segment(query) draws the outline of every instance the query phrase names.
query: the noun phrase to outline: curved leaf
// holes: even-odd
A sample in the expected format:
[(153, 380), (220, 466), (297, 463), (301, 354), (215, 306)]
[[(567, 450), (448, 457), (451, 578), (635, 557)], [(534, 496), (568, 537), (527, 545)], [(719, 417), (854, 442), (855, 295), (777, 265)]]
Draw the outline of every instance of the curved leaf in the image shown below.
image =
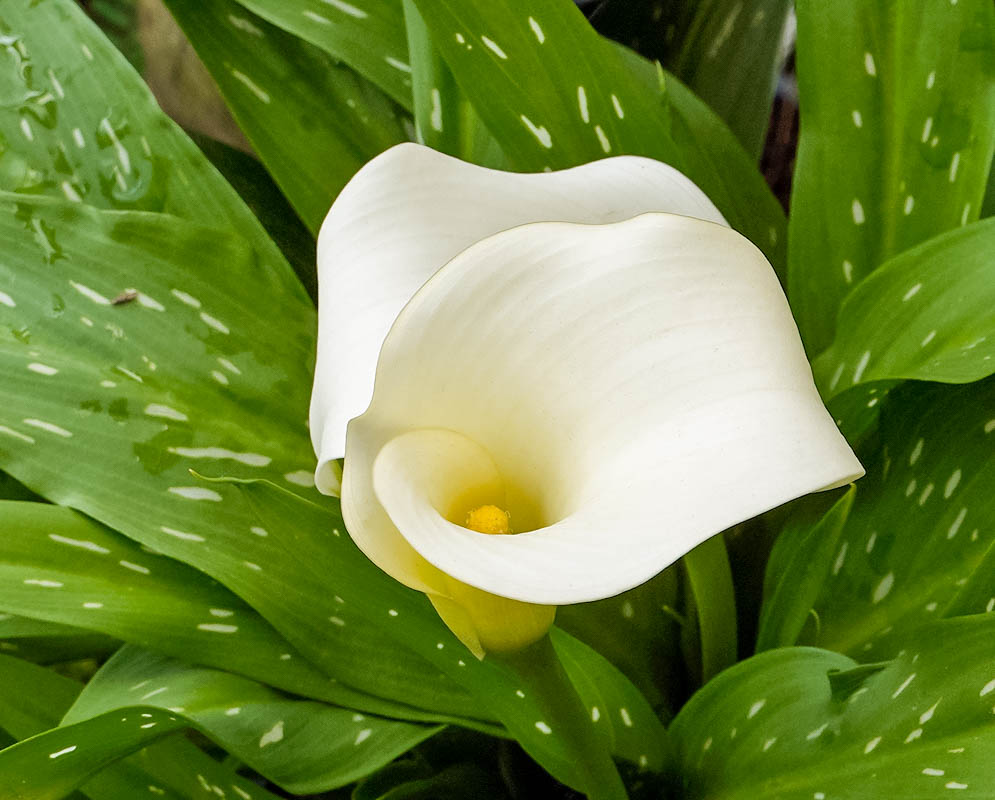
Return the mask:
[(837, 339), (812, 365), (819, 386), (825, 397), (835, 396), (857, 384), (894, 379), (913, 379), (960, 383), (977, 380), (995, 372), (995, 285), (992, 272), (992, 254), (995, 250), (995, 220), (985, 220), (932, 239), (893, 258), (861, 282), (844, 301), (839, 313)]
[(995, 630), (995, 616), (954, 619), (929, 626), (911, 649), (891, 663), (863, 669), (841, 655), (807, 648), (774, 649), (735, 666), (704, 688), (682, 710), (672, 727), (684, 769), (684, 797), (717, 800), (807, 800), (815, 798), (949, 797), (988, 798), (995, 775), (995, 761), (988, 757), (995, 742), (995, 726), (991, 725), (993, 674), (991, 643)]
[[(81, 793), (95, 800), (129, 800), (146, 795), (167, 800), (202, 800), (205, 791), (214, 791), (216, 795), (229, 790), (244, 800), (246, 794), (253, 800), (277, 800), (275, 795), (236, 774), (230, 767), (219, 763), (182, 737), (173, 735), (100, 772), (85, 783)], [(83, 685), (58, 674), (9, 657), (0, 656), (0, 672), (5, 678), (0, 684), (0, 725), (18, 738), (28, 738), (55, 726), (77, 697)], [(47, 772), (44, 764), (39, 778), (45, 779)], [(6, 757), (0, 752), (0, 763)], [(46, 791), (42, 784), (37, 791)]]
[(167, 6), (185, 32), (221, 90), (238, 123), (306, 225), (315, 233), (338, 191), (365, 162), (387, 148), (407, 139), (396, 107), (373, 86), (346, 67), (334, 63), (327, 55), (255, 16), (232, 0), (168, 0)]
[(835, 311), (852, 286), (892, 256), (938, 234), (977, 219), (995, 144), (995, 83), (991, 66), (995, 41), (995, 8), (986, 0), (965, 0), (955, 3), (909, 0), (866, 3), (849, 0), (806, 0), (798, 4), (798, 73), (802, 118), (791, 208), (789, 294), (806, 345), (813, 356), (830, 344), (835, 327)]
[(131, 708), (145, 707), (165, 710), (193, 726), (273, 782), (296, 794), (315, 793), (344, 785), (365, 776), (438, 731), (439, 727), (414, 725), (360, 714), (317, 702), (286, 698), (273, 690), (245, 678), (217, 670), (195, 667), (127, 645), (108, 661), (84, 689), (62, 723), (69, 726), (119, 710), (129, 714)]
[[(958, 387), (931, 384), (910, 384), (890, 392), (882, 413), (879, 446), (860, 485), (836, 547), (831, 553), (814, 546), (807, 551), (808, 559), (818, 559), (829, 574), (813, 606), (819, 622), (800, 639), (864, 659), (888, 657), (905, 644), (921, 640), (920, 626), (945, 614), (974, 572), (983, 568), (995, 538), (990, 522), (995, 510), (995, 498), (991, 490), (995, 476), (995, 413), (995, 378)], [(991, 586), (990, 560), (987, 574), (980, 571), (976, 579)]]
[(254, 245), (263, 258), (262, 268), (281, 292), (291, 297), (300, 291), (290, 269), (247, 207), (183, 132), (162, 113), (142, 79), (72, 0), (50, 0), (42, 4), (27, 0), (5, 1), (0, 22), (0, 132), (0, 189), (85, 202), (101, 208), (162, 211), (192, 220), (210, 219), (214, 226), (238, 233)]

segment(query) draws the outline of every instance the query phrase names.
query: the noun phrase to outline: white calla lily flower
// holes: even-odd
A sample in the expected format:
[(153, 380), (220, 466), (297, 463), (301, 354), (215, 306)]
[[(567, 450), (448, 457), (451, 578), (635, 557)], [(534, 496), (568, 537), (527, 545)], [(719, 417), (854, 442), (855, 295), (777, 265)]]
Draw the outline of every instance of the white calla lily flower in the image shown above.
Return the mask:
[[(643, 583), (715, 533), (802, 495), (847, 484), (864, 472), (820, 400), (793, 319), (775, 274), (760, 251), (729, 227), (698, 187), (670, 167), (644, 158), (616, 157), (561, 172), (517, 175), (479, 168), (415, 145), (401, 145), (368, 163), (336, 199), (319, 236), (319, 338), (311, 421), (319, 489), (340, 496), (350, 535), (371, 560), (400, 582), (427, 594), (447, 624), (474, 653), (519, 648), (545, 634), (556, 606), (610, 597)], [(334, 460), (345, 455), (340, 486)]]

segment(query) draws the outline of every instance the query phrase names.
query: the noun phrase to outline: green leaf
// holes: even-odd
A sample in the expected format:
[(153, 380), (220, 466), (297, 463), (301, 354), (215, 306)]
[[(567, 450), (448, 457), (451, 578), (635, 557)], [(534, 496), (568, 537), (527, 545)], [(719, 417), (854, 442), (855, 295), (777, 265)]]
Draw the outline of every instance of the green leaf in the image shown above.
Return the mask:
[(387, 148), (407, 139), (397, 107), (374, 87), (347, 68), (336, 64), (325, 54), (240, 7), (234, 0), (168, 0), (167, 5), (219, 86), (241, 128), (306, 225), (316, 234), (336, 194), (364, 163)]
[(784, 216), (753, 162), (719, 118), (673, 78), (666, 75), (662, 83), (653, 66), (630, 51), (598, 36), (569, 0), (550, 2), (498, 0), (477, 6), (453, 0), (416, 2), (436, 45), (448, 63), (461, 89), (503, 148), (514, 170), (561, 169), (612, 155), (630, 154), (647, 156), (671, 164), (691, 177), (713, 200), (732, 225), (759, 246), (776, 266), (783, 261)]
[[(865, 460), (868, 474), (860, 480), (851, 512), (847, 518), (834, 553), (827, 553), (813, 541), (807, 557), (819, 560), (829, 574), (813, 606), (819, 621), (818, 629), (801, 640), (866, 659), (889, 657), (901, 646), (921, 640), (920, 626), (943, 615), (955, 603), (960, 587), (985, 565), (995, 537), (989, 522), (995, 513), (995, 449), (992, 442), (995, 435), (995, 378), (963, 386), (912, 383), (891, 391), (881, 416), (880, 442), (873, 456)], [(976, 579), (992, 586), (993, 574), (990, 567)]]
[(790, 0), (706, 0), (693, 5), (693, 16), (676, 58), (667, 65), (726, 122), (754, 161), (758, 162), (762, 151), (778, 77), (785, 54), (782, 50), (782, 36), (791, 5)]
[(189, 139), (160, 110), (142, 79), (72, 0), (10, 0), (4, 4), (0, 30), (0, 189), (85, 202), (102, 208), (162, 211), (196, 221), (210, 219), (213, 226), (239, 233), (258, 249), (274, 287), (292, 298), (299, 290), (289, 268), (250, 211)]
[(834, 396), (857, 384), (890, 379), (913, 379), (960, 383), (975, 381), (995, 371), (995, 282), (992, 278), (992, 254), (995, 250), (995, 220), (985, 220), (931, 239), (889, 260), (864, 280), (847, 296), (840, 310), (836, 340), (812, 365), (823, 396)]
[[(269, 22), (307, 41), (348, 65), (378, 86), (404, 108), (412, 110), (411, 68), (408, 62), (407, 44), (400, 0), (302, 0), (239, 0), (240, 4)], [(233, 12), (234, 20), (228, 18), (232, 26), (246, 28), (245, 17)]]
[[(201, 800), (206, 792), (218, 788), (244, 798), (250, 788), (252, 800), (276, 800), (275, 795), (235, 774), (183, 738), (174, 735), (104, 770), (87, 781), (82, 791), (93, 800), (133, 800), (141, 795), (169, 800)], [(0, 684), (0, 726), (19, 738), (31, 737), (57, 725), (83, 688), (81, 684), (53, 672), (16, 659), (0, 656), (0, 672), (5, 678)], [(0, 764), (6, 757), (0, 752)]]
[(556, 624), (600, 653), (631, 680), (659, 713), (672, 718), (684, 682), (683, 665), (678, 657), (680, 625), (677, 609), (679, 605), (678, 570), (676, 566), (666, 570), (643, 585), (617, 596), (594, 602), (560, 607), (557, 611)]
[(63, 636), (79, 629), (97, 631), (197, 663), (234, 671), (293, 693), (380, 712), (402, 710), (332, 683), (239, 597), (184, 564), (146, 552), (134, 542), (66, 508), (44, 504), (0, 502), (0, 609), (41, 619), (12, 619), (0, 623), (0, 636)]
[(991, 642), (995, 632), (995, 616), (979, 616), (941, 622), (925, 628), (913, 648), (886, 666), (863, 671), (854, 676), (863, 683), (844, 700), (833, 694), (832, 673), (854, 669), (854, 662), (838, 654), (806, 648), (779, 649), (758, 655), (726, 672), (699, 692), (682, 710), (672, 728), (680, 752), (685, 790), (682, 798), (720, 800), (808, 800), (812, 798), (938, 798), (945, 797), (988, 798), (995, 778), (995, 762), (988, 755), (995, 744), (995, 726), (991, 725), (993, 674)]
[(731, 568), (723, 538), (719, 534), (706, 541), (684, 556), (682, 564), (686, 573), (691, 602), (697, 622), (695, 628), (700, 649), (700, 681), (704, 684), (715, 675), (736, 662), (737, 658), (737, 624), (735, 599)]
[(449, 0), (416, 3), (436, 45), (449, 64), (461, 88), (503, 146), (515, 168), (532, 171), (563, 168), (620, 153), (676, 157), (666, 132), (663, 111), (628, 78), (617, 50), (593, 31), (576, 7), (566, 0), (542, 3), (499, 0), (485, 4), (470, 4)]
[(70, 725), (119, 709), (146, 707), (171, 711), (279, 786), (296, 794), (315, 793), (350, 783), (374, 771), (439, 730), (436, 726), (419, 726), (358, 714), (350, 710), (307, 700), (289, 699), (254, 681), (222, 671), (193, 666), (126, 645), (96, 675), (67, 714), (63, 724)]
[(671, 744), (666, 731), (649, 712), (645, 697), (621, 672), (613, 663), (600, 656), (596, 651), (562, 631), (554, 628), (550, 635), (556, 652), (595, 726), (603, 736), (608, 736), (610, 752), (617, 757), (639, 767), (657, 772), (668, 772), (673, 768)]
[[(478, 714), (494, 715), (528, 752), (560, 781), (576, 787), (588, 785), (584, 769), (577, 765), (576, 739), (588, 735), (572, 726), (564, 729), (552, 714), (563, 714), (575, 722), (574, 713), (558, 707), (556, 698), (544, 689), (547, 672), (536, 673), (534, 687), (523, 672), (496, 658), (474, 659), (439, 619), (424, 595), (404, 587), (380, 571), (343, 536), (341, 518), (332, 500), (319, 506), (265, 482), (239, 483), (272, 539), (285, 541), (297, 560), (297, 582), (306, 579), (308, 574), (320, 575), (328, 593), (335, 593), (337, 611), (330, 627), (344, 631), (357, 627), (377, 630), (417, 654), (474, 696)], [(556, 639), (558, 652), (569, 647), (567, 658), (589, 677), (586, 681), (573, 680), (587, 710), (599, 706), (599, 713), (583, 717), (602, 738), (604, 749), (614, 748), (617, 756), (646, 764), (649, 769), (662, 769), (666, 755), (663, 728), (642, 695), (594, 652), (562, 633), (563, 640)], [(631, 730), (620, 736), (611, 725), (602, 725), (594, 718), (606, 719), (613, 715)], [(319, 532), (332, 530), (334, 535), (322, 537)], [(624, 701), (629, 705), (614, 707), (614, 703)], [(279, 593), (278, 584), (269, 591)]]
[(769, 589), (762, 608), (756, 648), (757, 652), (777, 647), (787, 647), (796, 643), (826, 580), (832, 559), (837, 553), (839, 539), (853, 504), (855, 489), (851, 487), (816, 524), (789, 525), (780, 535), (770, 559), (766, 579)]
[(851, 0), (805, 0), (798, 4), (798, 73), (802, 121), (791, 208), (790, 299), (808, 350), (814, 356), (831, 343), (837, 308), (852, 286), (898, 252), (978, 218), (995, 144), (995, 83), (991, 67), (995, 40), (995, 8), (986, 0), (950, 3), (915, 0), (864, 3)]
[(143, 67), (144, 55), (141, 45), (136, 36), (137, 20), (137, 0), (92, 0), (88, 4), (87, 13), (135, 68), (140, 71)]
[[(10, 378), (0, 386), (3, 467), (53, 501), (75, 507), (158, 552), (191, 564), (247, 598), (275, 627), (326, 673), (357, 689), (438, 712), (473, 715), (470, 699), (420, 660), (361, 629), (340, 630), (328, 621), (337, 607), (320, 575), (305, 583), (297, 558), (267, 536), (234, 488), (216, 483), (211, 489), (189, 471), (267, 476), (311, 496), (313, 457), (303, 421), (308, 402), (314, 311), (303, 294), (284, 296), (268, 280), (254, 253), (235, 238), (163, 215), (98, 212), (81, 205), (17, 198), (16, 212), (0, 213), (0, 232), (10, 241), (0, 273), (15, 308), (3, 307), (16, 335), (0, 340), (0, 363)], [(130, 286), (141, 290), (136, 300), (117, 306), (108, 300)], [(22, 234), (36, 227), (54, 238), (36, 242)], [(288, 611), (285, 586), (301, 588)], [(272, 297), (281, 297), (285, 315), (273, 315)], [(390, 662), (388, 669), (370, 671), (369, 660)], [(56, 272), (45, 254), (57, 246)]]
[(448, 66), (433, 44), (430, 34), (413, 0), (403, 0), (404, 18), (408, 36), (412, 74), (417, 140), (437, 150), (470, 162), (496, 169), (507, 168), (506, 160), (499, 144), (491, 135), (472, 106), (461, 92)]
[(59, 727), (20, 742), (0, 752), (0, 785), (13, 789), (13, 800), (58, 800), (87, 781), (89, 777), (122, 758), (185, 727), (185, 723), (169, 713), (150, 708), (146, 712), (135, 709), (112, 712), (76, 725)]
[(317, 297), (317, 281), (315, 257), (315, 239), (301, 221), (264, 167), (256, 158), (214, 139), (193, 134), (192, 137), (200, 149), (239, 194), (287, 259), (314, 303)]
[(669, 109), (669, 132), (683, 159), (683, 169), (709, 196), (733, 227), (748, 238), (763, 251), (777, 273), (782, 284), (786, 285), (786, 220), (783, 210), (750, 157), (728, 127), (710, 108), (676, 77), (661, 70), (625, 48), (616, 46), (633, 78), (641, 84), (642, 90)]
[[(0, 653), (14, 654), (21, 659), (41, 664), (62, 663), (85, 659), (103, 659), (115, 651), (120, 644), (116, 639), (84, 629), (0, 612)], [(5, 607), (0, 599), (0, 608)], [(0, 509), (7, 505), (0, 503)], [(0, 587), (0, 597), (4, 593)]]

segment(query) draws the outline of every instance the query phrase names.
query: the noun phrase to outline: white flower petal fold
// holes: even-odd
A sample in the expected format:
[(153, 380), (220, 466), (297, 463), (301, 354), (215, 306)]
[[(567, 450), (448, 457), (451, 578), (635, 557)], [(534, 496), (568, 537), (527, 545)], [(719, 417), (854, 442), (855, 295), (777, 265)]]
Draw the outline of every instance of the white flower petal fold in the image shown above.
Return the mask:
[(559, 172), (531, 174), (510, 173), (481, 168), (411, 143), (393, 147), (364, 166), (341, 192), (323, 224), (318, 241), (319, 315), (318, 352), (310, 418), (312, 441), (318, 457), (317, 487), (328, 493), (339, 493), (339, 481), (334, 460), (344, 456), (346, 422), (365, 411), (372, 395), (376, 362), (382, 343), (399, 312), (419, 288), (449, 260), (474, 243), (497, 232), (530, 222), (557, 221), (597, 224), (621, 221), (648, 211), (670, 212), (726, 224), (720, 213), (696, 185), (672, 167), (650, 159), (626, 156), (606, 159)]
[[(360, 548), (393, 578), (432, 595), (447, 596), (446, 576), (495, 595), (531, 604), (552, 605), (584, 602), (618, 594), (647, 580), (715, 533), (801, 495), (846, 484), (864, 472), (821, 401), (786, 301), (771, 266), (750, 242), (724, 225), (685, 216), (651, 213), (611, 224), (532, 223), (484, 237), (447, 263), (408, 301), (382, 344), (370, 407), (349, 424), (341, 497), (347, 527)], [(486, 535), (461, 527), (467, 511), (485, 502), (509, 511), (515, 535)], [(450, 222), (459, 231), (475, 211)], [(405, 234), (395, 247), (405, 247), (419, 238)], [(429, 202), (427, 198), (398, 197), (398, 202)], [(322, 325), (335, 324), (323, 307)], [(325, 424), (342, 424), (334, 414)]]

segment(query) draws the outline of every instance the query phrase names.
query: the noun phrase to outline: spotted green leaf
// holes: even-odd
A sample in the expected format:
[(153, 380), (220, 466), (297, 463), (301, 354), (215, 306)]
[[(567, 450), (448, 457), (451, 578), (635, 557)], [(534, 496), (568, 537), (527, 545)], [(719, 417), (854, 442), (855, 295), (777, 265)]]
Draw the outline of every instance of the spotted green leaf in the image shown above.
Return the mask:
[[(973, 581), (988, 588), (987, 601), (995, 578), (989, 553), (995, 540), (990, 521), (995, 513), (995, 496), (990, 489), (995, 481), (995, 378), (962, 386), (910, 383), (890, 392), (881, 415), (880, 442), (873, 455), (864, 461), (868, 474), (859, 482), (853, 506), (832, 553), (814, 543), (804, 549), (809, 559), (818, 560), (829, 573), (817, 597), (810, 603), (815, 612), (800, 640), (869, 660), (891, 657), (896, 650), (920, 639), (920, 626), (955, 609), (960, 588)], [(792, 547), (790, 539), (776, 547)]]
[(925, 628), (912, 647), (887, 665), (861, 669), (847, 657), (826, 651), (804, 648), (779, 649), (758, 655), (718, 676), (685, 705), (672, 727), (683, 767), (684, 798), (719, 800), (807, 800), (840, 797), (859, 799), (911, 797), (926, 799), (952, 797), (988, 799), (995, 779), (995, 762), (989, 757), (995, 742), (995, 725), (991, 724), (995, 675), (991, 646), (995, 630), (994, 616), (977, 616), (944, 621)]
[(0, 752), (0, 786), (13, 791), (13, 800), (58, 800), (80, 786), (102, 769), (185, 727), (185, 723), (171, 713), (142, 707), (112, 712), (76, 725), (58, 727), (19, 742)]
[(143, 551), (139, 545), (67, 508), (43, 504), (4, 502), (0, 504), (0, 606), (2, 610), (31, 616), (0, 620), (0, 636), (17, 638), (79, 634), (80, 630), (97, 631), (196, 663), (233, 671), (299, 695), (383, 713), (404, 714), (404, 706), (388, 704), (329, 681), (245, 602), (201, 573), (181, 563)]
[[(275, 795), (237, 775), (228, 767), (219, 763), (180, 736), (173, 735), (99, 772), (83, 785), (82, 793), (93, 800), (133, 800), (141, 796), (169, 800), (202, 800), (205, 791), (229, 791), (242, 800), (276, 800)], [(19, 739), (29, 738), (56, 726), (78, 696), (82, 685), (51, 670), (44, 669), (13, 658), (0, 656), (0, 672), (5, 678), (0, 684), (0, 726)]]
[[(302, 572), (289, 544), (269, 540), (233, 488), (201, 482), (191, 472), (267, 477), (311, 496), (313, 457), (303, 422), (308, 402), (314, 311), (301, 290), (287, 296), (273, 282), (256, 254), (239, 239), (164, 215), (100, 212), (77, 203), (16, 197), (0, 212), (0, 233), (11, 242), (0, 270), (0, 284), (13, 305), (0, 305), (0, 364), (3, 368), (0, 465), (50, 500), (77, 508), (156, 551), (191, 564), (238, 592), (324, 672), (355, 688), (442, 713), (473, 716), (470, 698), (417, 658), (360, 629), (339, 630), (328, 622), (337, 607), (321, 577)], [(135, 289), (135, 299), (116, 305), (111, 301), (127, 289)], [(385, 667), (370, 671), (370, 659)], [(300, 590), (288, 598), (285, 586)]]
[(769, 562), (767, 574), (768, 585), (762, 609), (756, 648), (757, 652), (777, 647), (787, 647), (796, 643), (829, 572), (831, 560), (837, 552), (839, 539), (853, 503), (855, 490), (851, 488), (814, 524), (805, 518), (781, 533), (777, 547), (777, 554)]
[[(404, 108), (413, 109), (410, 67), (400, 0), (238, 0), (239, 4), (269, 22), (307, 41), (348, 65), (378, 86)], [(233, 11), (228, 21), (235, 27), (246, 28), (245, 17)]]
[(0, 26), (0, 189), (78, 201), (102, 208), (162, 211), (192, 220), (210, 220), (214, 227), (236, 232), (257, 247), (280, 290), (292, 296), (296, 292), (291, 271), (250, 211), (189, 139), (160, 110), (141, 78), (72, 0), (11, 0), (3, 3)]
[(782, 37), (791, 4), (788, 0), (706, 0), (693, 5), (693, 13), (682, 41), (679, 54), (667, 65), (725, 121), (755, 162), (759, 160), (779, 74), (785, 54), (782, 48)]
[(792, 197), (789, 294), (805, 343), (813, 356), (832, 342), (837, 307), (854, 285), (891, 257), (934, 236), (977, 219), (995, 146), (995, 81), (991, 64), (995, 47), (995, 7), (986, 0), (951, 2), (911, 0), (865, 3), (848, 0), (806, 0), (798, 4), (798, 73), (801, 109), (801, 135)]
[(233, 0), (168, 0), (167, 5), (216, 81), (238, 123), (306, 225), (316, 233), (336, 194), (364, 163), (392, 145), (407, 139), (395, 105), (373, 86), (315, 48), (243, 9)]
[(492, 132), (499, 138), (515, 168), (539, 172), (545, 167), (562, 168), (620, 153), (678, 157), (667, 134), (662, 109), (628, 80), (616, 50), (594, 32), (571, 2), (524, 3), (501, 0), (481, 5), (446, 0), (416, 3), (438, 49), (449, 64), (459, 84)]
[[(577, 763), (578, 749), (590, 734), (578, 726), (590, 724), (602, 741), (601, 749), (613, 749), (616, 756), (657, 771), (666, 763), (665, 732), (646, 700), (617, 669), (605, 663), (600, 656), (564, 633), (558, 633), (554, 641), (561, 661), (575, 664), (567, 670), (586, 710), (580, 718), (567, 701), (562, 683), (549, 688), (550, 671), (492, 657), (479, 661), (471, 656), (440, 620), (424, 596), (393, 581), (364, 558), (346, 537), (338, 535), (343, 529), (336, 502), (328, 500), (319, 505), (265, 482), (238, 483), (272, 538), (293, 543), (302, 578), (307, 570), (321, 576), (328, 591), (333, 592), (337, 609), (327, 628), (345, 630), (361, 626), (381, 631), (420, 656), (455, 683), (472, 693), (480, 714), (494, 715), (536, 760), (561, 781), (574, 786), (587, 786), (586, 763)], [(333, 535), (322, 540), (318, 532), (333, 530)]]
[(102, 667), (67, 714), (62, 724), (69, 725), (119, 709), (154, 707), (173, 714), (192, 725), (261, 774), (288, 791), (299, 794), (314, 793), (344, 785), (365, 776), (438, 731), (438, 726), (417, 726), (362, 714), (309, 700), (290, 699), (254, 681), (222, 671), (193, 666), (127, 645)]
[(671, 718), (677, 701), (676, 689), (683, 681), (681, 662), (674, 656), (678, 653), (679, 621), (679, 581), (677, 568), (669, 568), (643, 585), (615, 597), (591, 603), (564, 606), (557, 610), (557, 625), (601, 653), (614, 665), (627, 675), (659, 713)]
[(447, 64), (433, 44), (431, 36), (413, 0), (403, 0), (404, 19), (407, 32), (412, 74), (415, 123), (418, 141), (437, 150), (470, 162), (493, 168), (506, 168), (507, 164), (499, 144), (484, 126), (479, 116), (460, 90)]
[(841, 393), (857, 383), (894, 379), (915, 379), (959, 383), (977, 380), (995, 372), (995, 287), (992, 269), (992, 255), (995, 251), (995, 220), (985, 220), (936, 237), (893, 258), (861, 282), (844, 301), (839, 314), (838, 333), (832, 346), (814, 361), (814, 372), (825, 397)]
[(659, 74), (653, 65), (626, 49), (598, 36), (570, 0), (548, 2), (509, 0), (472, 4), (452, 0), (416, 2), (436, 45), (448, 63), (460, 87), (492, 134), (499, 140), (513, 169), (535, 170), (563, 168), (612, 155), (631, 154), (653, 157), (685, 171), (712, 199), (733, 226), (761, 248), (778, 268), (784, 257), (784, 215), (753, 162), (721, 119), (672, 76)]

